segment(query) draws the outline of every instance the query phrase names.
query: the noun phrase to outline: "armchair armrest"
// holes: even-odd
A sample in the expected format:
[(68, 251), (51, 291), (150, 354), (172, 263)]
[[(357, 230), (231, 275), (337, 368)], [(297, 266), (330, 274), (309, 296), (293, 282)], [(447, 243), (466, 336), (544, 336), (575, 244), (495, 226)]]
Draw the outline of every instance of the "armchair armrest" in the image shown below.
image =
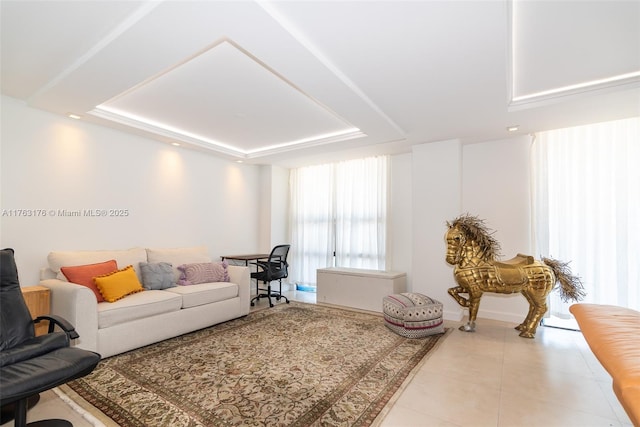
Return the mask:
[(39, 356), (60, 348), (68, 347), (70, 343), (69, 338), (64, 332), (58, 332), (54, 333), (37, 336), (25, 341), (14, 347), (0, 351), (0, 367), (3, 367)]
[(38, 323), (41, 321), (49, 321), (48, 333), (53, 333), (55, 326), (58, 326), (68, 335), (69, 339), (74, 339), (79, 338), (79, 334), (75, 331), (75, 327), (69, 322), (61, 316), (53, 315), (45, 315), (39, 316), (35, 319), (34, 318), (34, 323)]

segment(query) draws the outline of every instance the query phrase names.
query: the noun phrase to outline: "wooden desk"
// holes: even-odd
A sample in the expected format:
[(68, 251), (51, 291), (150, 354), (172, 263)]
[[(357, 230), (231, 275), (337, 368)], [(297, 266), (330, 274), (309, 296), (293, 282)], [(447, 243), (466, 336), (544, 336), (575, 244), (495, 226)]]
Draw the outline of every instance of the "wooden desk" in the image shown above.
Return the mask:
[(246, 267), (249, 265), (249, 261), (255, 261), (263, 259), (268, 259), (270, 254), (259, 254), (237, 255), (227, 255), (221, 256), (221, 261), (227, 260), (244, 261)]
[[(42, 286), (29, 286), (27, 287), (22, 287), (21, 289), (25, 301), (33, 319), (37, 318), (38, 316), (50, 314), (50, 292), (49, 288)], [(49, 321), (44, 321), (35, 325), (35, 331), (36, 335), (42, 335), (48, 333)]]
[[(221, 261), (227, 260), (240, 261), (244, 261), (245, 266), (249, 266), (249, 261), (255, 261), (264, 259), (268, 259), (270, 254), (249, 254), (245, 255), (227, 255), (221, 256)], [(256, 296), (259, 292), (259, 284), (257, 279), (256, 282)], [(256, 273), (259, 269), (256, 264)]]

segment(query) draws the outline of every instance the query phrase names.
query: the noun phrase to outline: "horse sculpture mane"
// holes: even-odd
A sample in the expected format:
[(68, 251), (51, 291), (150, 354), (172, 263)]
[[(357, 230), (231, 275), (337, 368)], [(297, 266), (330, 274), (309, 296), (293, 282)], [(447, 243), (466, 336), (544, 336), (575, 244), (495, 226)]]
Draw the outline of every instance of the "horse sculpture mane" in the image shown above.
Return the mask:
[(459, 216), (451, 222), (447, 222), (448, 228), (457, 228), (463, 232), (467, 238), (476, 242), (484, 255), (484, 260), (489, 261), (499, 259), (501, 248), (500, 244), (493, 236), (494, 231), (487, 227), (484, 220), (479, 219), (477, 216), (473, 216), (468, 214), (464, 214)]
[[(547, 257), (538, 262), (531, 256), (518, 254), (514, 259), (498, 262), (500, 245), (484, 222), (477, 217), (466, 214), (458, 217), (451, 222), (447, 222), (448, 230), (446, 235), (447, 245), (446, 261), (454, 267), (454, 277), (458, 285), (447, 291), (461, 306), (469, 309), (469, 321), (459, 329), (469, 332), (474, 331), (480, 300), (484, 292), (491, 292), (507, 294), (522, 293), (530, 305), (530, 309), (524, 321), (516, 327), (522, 337), (534, 338), (537, 326), (547, 309), (546, 296), (558, 285), (563, 300), (581, 300), (585, 293), (579, 278), (571, 274), (567, 264)], [(460, 294), (469, 295), (465, 297)]]

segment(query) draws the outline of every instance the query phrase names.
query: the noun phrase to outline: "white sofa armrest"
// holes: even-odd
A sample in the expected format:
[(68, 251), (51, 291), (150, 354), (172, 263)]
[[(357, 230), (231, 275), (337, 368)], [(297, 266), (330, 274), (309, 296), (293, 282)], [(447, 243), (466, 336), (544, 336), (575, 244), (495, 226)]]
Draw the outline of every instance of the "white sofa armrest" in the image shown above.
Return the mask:
[(97, 351), (98, 321), (98, 316), (97, 301), (95, 295), (92, 290), (84, 286), (56, 279), (40, 280), (40, 285), (50, 289), (50, 312), (64, 318), (74, 326), (80, 337), (73, 341), (75, 346), (88, 350)]
[(251, 279), (250, 274), (250, 269), (245, 266), (228, 265), (227, 270), (230, 278), (230, 282), (239, 285), (239, 294), (241, 306), (241, 315), (245, 315), (249, 313), (250, 309), (250, 283)]

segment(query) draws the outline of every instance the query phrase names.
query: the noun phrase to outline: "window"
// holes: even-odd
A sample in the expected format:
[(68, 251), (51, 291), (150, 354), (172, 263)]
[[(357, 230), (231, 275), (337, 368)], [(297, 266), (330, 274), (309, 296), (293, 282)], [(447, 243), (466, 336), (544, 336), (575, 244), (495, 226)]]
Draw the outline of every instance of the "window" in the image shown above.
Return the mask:
[[(617, 305), (640, 310), (640, 196), (640, 117), (616, 121), (539, 133), (533, 143), (534, 181), (534, 209), (536, 248), (539, 254), (570, 262), (571, 271), (581, 277), (587, 294), (584, 302)], [(551, 314), (561, 318), (569, 318), (568, 306), (572, 303), (565, 303), (553, 292), (550, 299)]]
[(291, 196), (291, 261), (290, 278), (297, 283), (316, 283), (316, 269), (334, 266), (373, 269), (384, 269), (386, 256), (387, 184), (388, 157), (382, 156), (300, 168), (292, 170), (290, 178)]

